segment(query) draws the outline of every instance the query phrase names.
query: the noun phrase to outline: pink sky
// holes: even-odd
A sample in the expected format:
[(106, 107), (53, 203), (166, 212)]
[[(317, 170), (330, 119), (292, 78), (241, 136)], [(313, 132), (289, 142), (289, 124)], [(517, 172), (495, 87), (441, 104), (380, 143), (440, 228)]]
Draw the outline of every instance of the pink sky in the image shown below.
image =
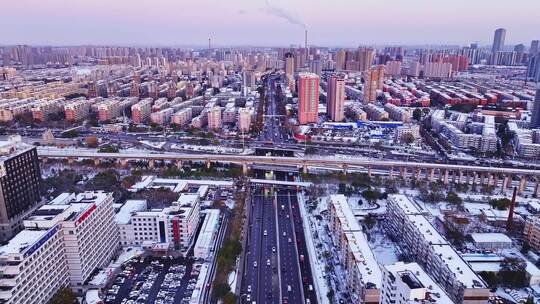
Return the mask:
[(450, 1), (428, 0), (201, 0), (194, 1), (182, 0), (17, 0), (8, 0), (1, 5), (2, 11), (0, 22), (0, 43), (60, 44), (136, 44), (187, 45), (205, 45), (210, 35), (216, 45), (287, 45), (303, 43), (303, 23), (309, 28), (311, 44), (334, 46), (356, 46), (362, 44), (466, 44), (477, 41), (483, 44), (491, 44), (494, 29), (501, 27), (507, 28), (506, 45), (522, 43), (528, 45), (532, 39), (540, 39), (540, 0), (495, 1), (491, 0), (454, 0)]

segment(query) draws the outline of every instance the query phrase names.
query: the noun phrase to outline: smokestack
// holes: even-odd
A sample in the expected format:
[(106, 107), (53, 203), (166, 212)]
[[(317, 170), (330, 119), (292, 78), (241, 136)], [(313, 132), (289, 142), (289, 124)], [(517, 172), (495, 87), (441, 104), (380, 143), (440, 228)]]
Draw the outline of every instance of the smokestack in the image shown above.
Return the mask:
[(513, 223), (513, 216), (515, 205), (516, 196), (517, 192), (517, 187), (514, 187), (513, 192), (513, 194), (508, 216), (506, 229), (509, 231), (511, 230)]
[(211, 47), (211, 38), (208, 38), (208, 48), (210, 51)]

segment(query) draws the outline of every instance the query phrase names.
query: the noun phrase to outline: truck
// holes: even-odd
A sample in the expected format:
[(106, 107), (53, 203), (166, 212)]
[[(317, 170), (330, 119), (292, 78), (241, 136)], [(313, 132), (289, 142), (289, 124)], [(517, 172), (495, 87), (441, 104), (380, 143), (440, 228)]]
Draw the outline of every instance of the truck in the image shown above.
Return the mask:
[(304, 255), (300, 255), (300, 256), (299, 259), (300, 257), (300, 262), (304, 262)]

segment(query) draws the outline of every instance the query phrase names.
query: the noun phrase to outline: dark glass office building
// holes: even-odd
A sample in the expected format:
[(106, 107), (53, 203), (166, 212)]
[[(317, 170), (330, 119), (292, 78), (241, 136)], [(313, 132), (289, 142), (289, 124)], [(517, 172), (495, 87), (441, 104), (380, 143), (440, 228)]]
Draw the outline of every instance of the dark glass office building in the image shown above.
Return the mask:
[(6, 142), (0, 142), (0, 242), (8, 240), (15, 234), (22, 229), (22, 219), (36, 208), (40, 201), (40, 193), (41, 175), (38, 157), (36, 148), (31, 146), (20, 143)]

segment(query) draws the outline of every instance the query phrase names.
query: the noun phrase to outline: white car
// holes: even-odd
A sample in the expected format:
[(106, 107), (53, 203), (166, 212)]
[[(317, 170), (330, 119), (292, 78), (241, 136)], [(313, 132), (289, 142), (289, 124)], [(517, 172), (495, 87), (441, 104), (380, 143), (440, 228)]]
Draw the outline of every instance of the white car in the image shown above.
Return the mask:
[(258, 262), (254, 261), (253, 266), (256, 267), (257, 267), (257, 263)]
[(267, 259), (267, 264), (266, 262), (267, 266), (269, 266), (271, 265), (270, 259)]

